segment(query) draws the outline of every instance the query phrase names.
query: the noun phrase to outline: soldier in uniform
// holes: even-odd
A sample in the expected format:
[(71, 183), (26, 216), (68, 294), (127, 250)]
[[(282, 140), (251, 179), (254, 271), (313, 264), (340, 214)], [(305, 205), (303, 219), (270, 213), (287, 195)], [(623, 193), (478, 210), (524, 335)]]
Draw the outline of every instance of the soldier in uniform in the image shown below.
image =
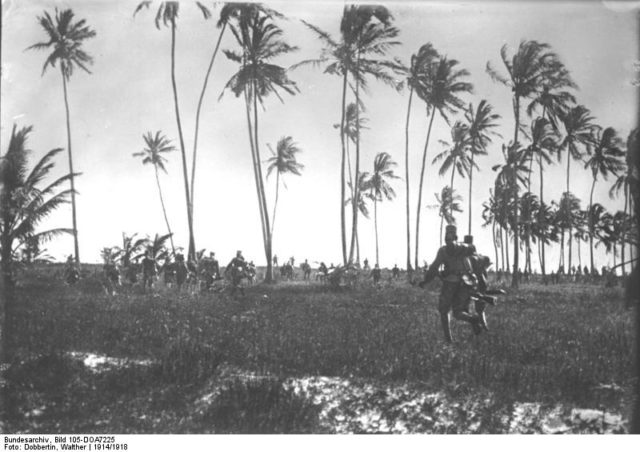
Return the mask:
[(175, 264), (174, 265), (176, 280), (178, 291), (180, 291), (182, 287), (185, 283), (189, 274), (189, 270), (188, 266), (185, 262), (184, 255), (179, 253), (176, 256)]
[(380, 281), (381, 277), (381, 269), (380, 269), (378, 264), (375, 264), (374, 268), (371, 272), (371, 275), (373, 279), (374, 285), (378, 285)]
[(392, 269), (392, 276), (394, 279), (398, 279), (400, 271), (397, 265), (398, 264), (394, 264), (394, 266)]
[(146, 290), (147, 286), (151, 289), (153, 284), (153, 281), (156, 275), (157, 271), (156, 266), (156, 262), (152, 255), (152, 253), (148, 250), (142, 262), (143, 272), (143, 290), (147, 291)]
[(244, 294), (244, 290), (240, 285), (241, 280), (247, 270), (247, 264), (240, 250), (238, 250), (235, 257), (230, 261), (225, 270), (225, 274), (230, 276), (232, 285), (231, 294), (235, 294), (236, 290), (240, 288), (242, 294)]
[(447, 225), (445, 231), (445, 245), (439, 249), (435, 259), (426, 272), (424, 281), (419, 285), (422, 287), (438, 275), (439, 267), (445, 266), (441, 275), (442, 285), (438, 307), (445, 339), (449, 344), (452, 340), (449, 312), (453, 311), (454, 318), (467, 322), (471, 325), (475, 334), (479, 334), (482, 330), (480, 317), (469, 313), (468, 307), (473, 289), (463, 281), (463, 276), (468, 278), (472, 271), (470, 259), (476, 249), (471, 245), (457, 242), (457, 231), (455, 226)]

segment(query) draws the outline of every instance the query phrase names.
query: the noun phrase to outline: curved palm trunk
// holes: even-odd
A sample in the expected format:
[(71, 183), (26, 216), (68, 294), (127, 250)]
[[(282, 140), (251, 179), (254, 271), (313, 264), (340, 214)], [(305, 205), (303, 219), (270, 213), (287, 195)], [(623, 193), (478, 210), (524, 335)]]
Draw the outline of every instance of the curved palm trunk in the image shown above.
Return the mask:
[(168, 219), (164, 202), (163, 196), (159, 179), (159, 176), (157, 167), (154, 167), (155, 171), (155, 176), (159, 193), (160, 200), (163, 213), (168, 232), (170, 235), (170, 240), (173, 253), (174, 257), (176, 253), (173, 238), (173, 234), (170, 227)]
[[(569, 212), (568, 223), (568, 237), (567, 241), (568, 249), (568, 261), (566, 266), (566, 270), (569, 271), (571, 267), (572, 248), (571, 243), (572, 229), (572, 225), (571, 212)], [(566, 190), (567, 194), (570, 193), (570, 170), (571, 152), (568, 146), (567, 153), (567, 163), (566, 186)], [(564, 229), (563, 232), (564, 235)]]
[[(341, 241), (343, 260), (343, 264), (346, 265), (347, 263), (346, 227), (345, 210), (345, 163), (346, 152), (345, 145), (345, 118), (346, 100), (347, 78), (347, 72), (345, 71), (343, 78), (342, 100), (341, 111), (340, 137), (341, 139), (341, 171), (340, 175), (341, 193), (340, 207), (341, 219)], [(357, 202), (354, 198), (354, 203)]]
[(256, 93), (255, 78), (253, 84), (254, 94), (253, 98), (254, 116), (254, 133), (256, 160), (257, 177), (259, 184), (259, 193), (260, 197), (259, 201), (262, 205), (264, 214), (263, 221), (264, 241), (265, 255), (267, 263), (265, 282), (269, 283), (273, 281), (272, 264), (272, 257), (271, 240), (269, 232), (270, 230), (270, 225), (266, 201), (266, 197), (261, 166), (261, 161), (259, 147), (257, 97)]
[(352, 202), (352, 230), (348, 263), (353, 263), (358, 226), (359, 203), (356, 201), (359, 197), (359, 176), (360, 154), (360, 139), (359, 116), (359, 83), (356, 79), (356, 145), (355, 168), (355, 172), (354, 176), (356, 183), (354, 189), (354, 202)]
[(594, 179), (592, 183), (590, 194), (589, 208), (588, 223), (589, 233), (590, 255), (590, 271), (592, 275), (594, 270), (593, 245), (594, 228), (593, 219), (591, 213), (592, 208), (593, 204), (593, 194), (597, 178), (594, 174)]
[(430, 120), (426, 139), (424, 148), (421, 169), (421, 175), (419, 184), (418, 199), (417, 209), (416, 216), (416, 229), (415, 240), (416, 244), (415, 249), (415, 268), (418, 269), (419, 267), (418, 260), (419, 262), (419, 242), (420, 222), (422, 199), (422, 194), (424, 181), (424, 177), (426, 162), (426, 158), (431, 130), (436, 111), (435, 113), (435, 108), (432, 112)]
[(60, 65), (63, 83), (64, 99), (65, 103), (68, 149), (68, 157), (70, 178), (71, 192), (72, 216), (72, 222), (74, 242), (74, 253), (76, 265), (79, 265), (80, 261), (79, 254), (79, 248), (77, 224), (75, 180), (74, 174), (72, 154), (71, 134), (70, 125), (70, 116), (66, 80), (62, 64)]
[(376, 265), (379, 265), (379, 251), (378, 232), (377, 211), (377, 198), (378, 197), (374, 198), (374, 215), (375, 233), (376, 255)]
[(271, 225), (271, 232), (270, 230), (271, 243), (273, 243), (273, 237), (275, 225), (276, 211), (278, 202), (279, 194), (279, 181), (280, 175), (279, 171), (277, 171), (276, 180), (276, 187), (274, 204)]
[(196, 162), (199, 128), (199, 122), (203, 101), (211, 71), (225, 30), (227, 25), (225, 21), (221, 30), (213, 53), (206, 74), (197, 107), (195, 121), (195, 126), (193, 150), (190, 195), (190, 214), (193, 221), (194, 190), (195, 184)]
[(624, 221), (622, 233), (621, 238), (621, 260), (624, 264), (622, 266), (622, 273), (625, 278), (626, 276), (626, 269), (625, 252), (626, 239), (627, 229), (627, 215), (628, 209), (627, 211), (628, 203), (628, 187), (625, 181), (624, 190)]
[(188, 259), (192, 260), (196, 259), (193, 225), (190, 206), (191, 206), (187, 165), (186, 154), (180, 116), (176, 81), (175, 74), (175, 31), (176, 27), (175, 20), (171, 19), (171, 79), (173, 91), (174, 105), (179, 137), (182, 161), (185, 191), (189, 235)]
[(409, 124), (412, 100), (413, 92), (413, 88), (411, 85), (407, 111), (405, 130), (405, 175), (406, 197), (406, 241), (407, 261), (406, 259), (407, 276), (410, 278), (412, 271), (411, 265), (410, 236), (410, 205), (409, 172)]

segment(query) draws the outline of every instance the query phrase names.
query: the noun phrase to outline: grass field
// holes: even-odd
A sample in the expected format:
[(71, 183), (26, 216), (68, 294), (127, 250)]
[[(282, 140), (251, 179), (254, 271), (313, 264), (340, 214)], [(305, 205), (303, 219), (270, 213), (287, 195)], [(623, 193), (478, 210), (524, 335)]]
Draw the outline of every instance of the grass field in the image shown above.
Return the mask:
[(625, 309), (621, 289), (567, 284), (554, 286), (528, 285), (506, 295), (496, 307), (488, 308), (490, 332), (475, 337), (467, 325), (453, 321), (454, 345), (444, 345), (437, 310), (438, 282), (424, 290), (396, 281), (376, 287), (365, 281), (355, 289), (333, 290), (321, 283), (296, 281), (254, 286), (236, 298), (219, 293), (191, 295), (160, 287), (151, 294), (142, 294), (140, 288), (123, 288), (114, 297), (106, 294), (97, 277), (89, 276), (73, 287), (65, 286), (48, 271), (33, 271), (24, 276), (7, 315), (8, 350), (14, 355), (3, 367), (4, 432), (210, 433), (215, 432), (505, 432), (624, 431), (632, 399), (634, 334), (630, 310)]

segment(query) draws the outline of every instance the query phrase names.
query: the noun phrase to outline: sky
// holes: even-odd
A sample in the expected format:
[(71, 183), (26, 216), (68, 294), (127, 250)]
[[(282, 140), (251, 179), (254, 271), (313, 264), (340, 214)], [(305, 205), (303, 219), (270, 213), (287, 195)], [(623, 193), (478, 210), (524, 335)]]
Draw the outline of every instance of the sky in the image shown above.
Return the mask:
[[(105, 1), (3, 0), (0, 147), (5, 153), (13, 125), (35, 127), (29, 142), (32, 164), (52, 148), (66, 147), (65, 115), (60, 70), (41, 71), (48, 52), (24, 49), (47, 38), (36, 18), (45, 11), (72, 8), (77, 19), (85, 19), (98, 35), (82, 47), (95, 58), (89, 74), (77, 70), (68, 85), (75, 170), (83, 174), (76, 180), (80, 257), (83, 262), (99, 262), (102, 247), (120, 245), (123, 233), (143, 236), (167, 233), (152, 168), (131, 155), (143, 149), (143, 133), (160, 130), (179, 146), (170, 79), (170, 29), (156, 29), (153, 22), (158, 2), (133, 17), (136, 1)], [(499, 131), (505, 139), (494, 139), (474, 176), (472, 229), (479, 250), (493, 257), (490, 228), (482, 228), (481, 212), (496, 174), (490, 168), (502, 161), (501, 145), (514, 134), (510, 89), (493, 82), (485, 70), (488, 61), (501, 70), (500, 48), (506, 44), (512, 53), (523, 39), (548, 43), (566, 65), (578, 86), (577, 101), (590, 109), (598, 125), (615, 128), (624, 141), (636, 122), (637, 89), (633, 85), (638, 40), (635, 3), (599, 2), (390, 2), (385, 3), (393, 14), (401, 43), (389, 53), (408, 64), (411, 55), (427, 42), (469, 71), (475, 91), (462, 99), (475, 105), (485, 98), (501, 116)], [(333, 125), (340, 122), (341, 79), (312, 66), (289, 72), (300, 91), (298, 95), (268, 98), (260, 115), (260, 143), (263, 162), (280, 137), (291, 136), (302, 150), (299, 160), (305, 167), (301, 176), (285, 176), (286, 189), (281, 187), (274, 239), (274, 252), (281, 262), (293, 255), (297, 261), (340, 263), (340, 137)], [(201, 115), (196, 181), (194, 227), (197, 248), (213, 252), (224, 263), (238, 250), (261, 266), (265, 261), (243, 101), (227, 91), (219, 97), (237, 65), (218, 53)], [(214, 25), (220, 8), (213, 9), (214, 20), (205, 21), (194, 2), (182, 1), (176, 39), (176, 71), (181, 117), (190, 167), (197, 101), (219, 31)], [(375, 154), (387, 151), (398, 164), (396, 174), (404, 176), (404, 132), (408, 95), (371, 80), (363, 99), (369, 123), (361, 138), (361, 168), (371, 172)], [(337, 38), (343, 2), (319, 1), (284, 1), (267, 3), (288, 18), (278, 21), (286, 41), (300, 49), (273, 62), (285, 67), (319, 55), (323, 45), (301, 20), (312, 23)], [(435, 118), (427, 158), (420, 238), (420, 262), (433, 260), (439, 244), (439, 221), (434, 194), (448, 184), (449, 174), (441, 178), (430, 160), (444, 149), (439, 140), (450, 140), (450, 126), (439, 116)], [(397, 198), (378, 205), (378, 220), (381, 267), (404, 266), (406, 259), (404, 179), (392, 181)], [(160, 175), (166, 206), (176, 245), (186, 247), (188, 237), (180, 152), (168, 156), (168, 174)], [(423, 102), (415, 100), (410, 123), (410, 169), (412, 253), (420, 161), (429, 122)], [(565, 187), (565, 159), (560, 164), (545, 170), (545, 200), (558, 200)], [(572, 190), (587, 204), (592, 175), (580, 164), (572, 163)], [(361, 258), (375, 259), (374, 221), (360, 218)], [(622, 209), (622, 200), (611, 200), (608, 195), (611, 180), (597, 182), (593, 199), (613, 211)], [(50, 254), (60, 261), (74, 249), (70, 235), (46, 244)], [(71, 205), (60, 208), (41, 227), (71, 227)], [(457, 215), (458, 227), (466, 232), (468, 181), (456, 176), (455, 189), (463, 196), (463, 212)], [(68, 171), (66, 154), (59, 154), (51, 179)], [(275, 197), (274, 177), (265, 180), (270, 211)], [(237, 49), (232, 34), (224, 34), (221, 49)], [(548, 265), (558, 265), (558, 246), (547, 253)], [(612, 264), (612, 258), (597, 250), (599, 264)], [(538, 192), (537, 171), (531, 191)], [(582, 246), (583, 266), (589, 250)], [(532, 123), (523, 110), (522, 122)]]

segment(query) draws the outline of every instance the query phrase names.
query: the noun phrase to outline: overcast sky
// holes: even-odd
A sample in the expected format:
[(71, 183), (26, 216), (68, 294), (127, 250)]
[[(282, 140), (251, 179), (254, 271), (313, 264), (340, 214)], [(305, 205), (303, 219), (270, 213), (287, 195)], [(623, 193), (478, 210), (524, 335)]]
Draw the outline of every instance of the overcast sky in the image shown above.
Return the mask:
[[(68, 85), (75, 169), (84, 174), (77, 180), (80, 253), (82, 261), (98, 263), (100, 248), (120, 244), (122, 232), (149, 235), (166, 232), (152, 169), (131, 156), (143, 148), (143, 132), (161, 130), (178, 145), (170, 77), (170, 29), (156, 29), (153, 23), (157, 4), (133, 17), (136, 1), (4, 1), (3, 5), (1, 146), (4, 154), (13, 124), (35, 126), (30, 141), (33, 162), (54, 147), (67, 147), (62, 85), (59, 70), (42, 71), (46, 51), (24, 51), (28, 46), (47, 39), (36, 18), (46, 10), (71, 8), (98, 33), (83, 46), (95, 59), (91, 75), (77, 71)], [(388, 2), (403, 43), (391, 52), (406, 63), (421, 45), (430, 41), (439, 52), (459, 61), (470, 73), (475, 92), (464, 99), (475, 104), (486, 98), (502, 116), (500, 131), (507, 140), (514, 133), (510, 90), (493, 82), (484, 70), (488, 60), (503, 71), (499, 50), (506, 43), (513, 52), (523, 38), (549, 43), (570, 71), (580, 88), (575, 97), (590, 110), (603, 127), (613, 126), (625, 140), (635, 123), (636, 88), (632, 86), (638, 39), (634, 9), (612, 2), (561, 3), (557, 2), (394, 2)], [(260, 116), (260, 141), (263, 160), (280, 137), (291, 135), (303, 150), (298, 159), (305, 165), (302, 177), (286, 176), (287, 189), (280, 192), (273, 251), (281, 258), (339, 263), (341, 259), (339, 202), (340, 140), (334, 125), (340, 121), (341, 80), (309, 66), (290, 73), (300, 89), (299, 95), (268, 99)], [(243, 102), (227, 92), (219, 102), (218, 97), (237, 65), (218, 54), (202, 113), (195, 201), (196, 247), (214, 251), (225, 264), (237, 248), (258, 264), (265, 263)], [(195, 109), (209, 59), (219, 33), (214, 20), (205, 21), (194, 2), (183, 1), (177, 30), (176, 69), (184, 136), (190, 159), (193, 142)], [(404, 175), (404, 131), (408, 94), (371, 81), (369, 92), (363, 96), (370, 128), (361, 132), (362, 169), (370, 172), (375, 154), (386, 151), (398, 162), (397, 175)], [(285, 67), (320, 54), (321, 44), (300, 19), (313, 23), (337, 38), (343, 2), (269, 2), (289, 19), (279, 23), (288, 42), (300, 50), (274, 62)], [(380, 261), (382, 266), (405, 265), (404, 180), (393, 182), (399, 197), (379, 206)], [(501, 140), (496, 140), (479, 164), (482, 170), (474, 176), (473, 231), (480, 249), (493, 257), (490, 229), (481, 228), (481, 204), (487, 200), (495, 175), (490, 166), (501, 162)], [(169, 156), (168, 175), (161, 176), (166, 204), (177, 245), (187, 246), (187, 229), (180, 153)], [(414, 100), (410, 133), (410, 168), (412, 223), (415, 217), (420, 159), (428, 122), (423, 102)], [(439, 219), (435, 209), (423, 208), (420, 261), (433, 259), (438, 246)], [(565, 160), (545, 172), (545, 200), (558, 199), (564, 188)], [(434, 194), (447, 184), (450, 176), (439, 178), (436, 166), (427, 166), (423, 205), (435, 204)], [(587, 203), (592, 176), (580, 164), (572, 164), (573, 191)], [(361, 255), (373, 262), (375, 251), (373, 220), (362, 220), (360, 228)], [(440, 116), (435, 119), (427, 158), (428, 162), (443, 149), (437, 140), (450, 138), (450, 128)], [(622, 201), (607, 198), (612, 180), (598, 183), (594, 198), (611, 210), (622, 209)], [(71, 235), (46, 246), (58, 260), (73, 252)], [(43, 227), (71, 226), (70, 206), (59, 210)], [(455, 189), (462, 195), (465, 212), (457, 216), (459, 225), (466, 230), (467, 181), (456, 177)], [(59, 155), (54, 176), (67, 170), (67, 155)], [(267, 180), (268, 202), (272, 207), (276, 178)], [(223, 38), (222, 49), (237, 48), (230, 32)], [(557, 250), (548, 253), (549, 265), (557, 265)], [(522, 119), (525, 124), (532, 122), (523, 110)], [(532, 191), (539, 192), (536, 176)], [(583, 246), (583, 266), (588, 250)]]

